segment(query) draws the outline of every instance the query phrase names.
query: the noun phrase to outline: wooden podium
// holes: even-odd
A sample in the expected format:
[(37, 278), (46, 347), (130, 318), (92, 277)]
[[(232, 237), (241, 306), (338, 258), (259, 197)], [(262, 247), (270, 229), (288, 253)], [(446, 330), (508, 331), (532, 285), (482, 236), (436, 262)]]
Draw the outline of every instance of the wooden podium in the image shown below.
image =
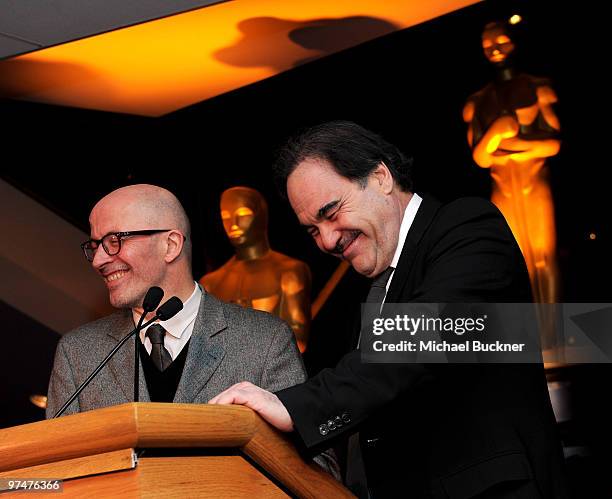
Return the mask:
[[(26, 478), (63, 480), (63, 493), (35, 492), (36, 497), (150, 497), (216, 497), (296, 497), (319, 498), (354, 497), (349, 491), (315, 464), (305, 462), (287, 437), (267, 424), (254, 411), (242, 406), (146, 403), (131, 403), (0, 430), (0, 480)], [(14, 492), (22, 498), (25, 492)], [(6, 491), (2, 497), (14, 495)]]

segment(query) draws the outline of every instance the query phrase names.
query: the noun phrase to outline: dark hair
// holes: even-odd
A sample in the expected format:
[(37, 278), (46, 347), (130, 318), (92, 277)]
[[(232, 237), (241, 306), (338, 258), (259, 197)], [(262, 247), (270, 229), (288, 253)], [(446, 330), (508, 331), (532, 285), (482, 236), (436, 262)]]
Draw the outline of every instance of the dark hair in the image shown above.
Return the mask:
[(346, 121), (332, 121), (305, 130), (292, 137), (280, 151), (273, 169), (276, 184), (282, 196), (287, 197), (286, 186), (287, 178), (301, 162), (307, 159), (320, 159), (328, 161), (338, 174), (357, 182), (365, 187), (369, 174), (382, 162), (388, 167), (395, 181), (402, 191), (411, 191), (413, 186), (411, 174), (413, 159), (407, 157), (397, 148), (378, 135), (352, 122)]

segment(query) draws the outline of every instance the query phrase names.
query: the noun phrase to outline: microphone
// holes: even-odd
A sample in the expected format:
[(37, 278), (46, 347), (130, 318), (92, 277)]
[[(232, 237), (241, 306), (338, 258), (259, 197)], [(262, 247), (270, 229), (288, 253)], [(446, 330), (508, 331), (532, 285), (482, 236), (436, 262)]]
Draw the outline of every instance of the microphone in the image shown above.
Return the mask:
[(147, 313), (151, 312), (156, 309), (159, 305), (164, 295), (164, 291), (159, 287), (153, 285), (147, 292), (143, 301), (142, 309)]
[[(139, 332), (142, 328), (142, 324), (146, 315), (156, 309), (163, 298), (164, 292), (160, 287), (152, 286), (147, 292), (144, 298), (142, 307), (143, 311), (136, 328)], [(139, 336), (135, 333), (134, 348), (134, 402), (139, 402), (139, 378), (140, 356), (140, 345)]]
[(165, 321), (171, 318), (177, 314), (183, 307), (183, 303), (178, 297), (174, 296), (168, 300), (157, 310), (156, 315), (161, 321)]
[[(120, 341), (109, 353), (98, 366), (78, 388), (68, 400), (55, 414), (52, 418), (57, 418), (64, 412), (83, 390), (109, 361), (114, 355), (127, 341), (133, 335), (145, 328), (157, 320), (168, 320), (179, 312), (184, 307), (182, 302), (178, 297), (173, 296), (158, 308), (154, 317), (143, 324), (141, 324), (145, 315), (144, 312), (139, 321), (140, 325), (135, 328)], [(159, 291), (154, 291), (157, 295), (159, 295)], [(153, 303), (152, 299), (149, 303)]]

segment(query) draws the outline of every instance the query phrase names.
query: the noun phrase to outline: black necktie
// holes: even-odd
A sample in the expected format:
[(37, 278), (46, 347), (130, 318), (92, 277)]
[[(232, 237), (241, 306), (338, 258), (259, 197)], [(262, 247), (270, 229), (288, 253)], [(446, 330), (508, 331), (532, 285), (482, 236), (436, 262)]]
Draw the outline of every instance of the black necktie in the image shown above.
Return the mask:
[(150, 356), (153, 363), (159, 371), (163, 372), (172, 362), (172, 358), (169, 352), (164, 346), (164, 339), (166, 331), (160, 324), (153, 324), (146, 330), (146, 336), (150, 339), (152, 346)]
[(382, 303), (386, 293), (386, 286), (389, 279), (394, 270), (394, 267), (389, 267), (376, 277), (373, 281), (366, 299), (366, 303)]
[[(366, 298), (365, 303), (374, 304), (382, 304), (386, 294), (386, 287), (390, 277), (394, 271), (394, 267), (389, 267), (380, 274), (372, 281), (370, 289)], [(367, 316), (363, 316), (361, 323), (362, 325), (359, 337), (357, 343), (357, 348), (359, 348), (361, 336), (361, 333), (365, 324), (371, 324), (374, 317), (370, 317), (371, 314)], [(371, 312), (370, 307), (367, 308)], [(375, 313), (378, 315), (379, 311)]]
[[(346, 484), (360, 499), (369, 498), (364, 462), (361, 450), (359, 431), (348, 438)], [(366, 299), (366, 303), (371, 303), (382, 304), (386, 294), (386, 286), (389, 279), (393, 272), (394, 268), (389, 267), (375, 278), (372, 283)], [(367, 324), (372, 322), (372, 317), (362, 317), (362, 324)], [(359, 348), (359, 340), (357, 346)]]

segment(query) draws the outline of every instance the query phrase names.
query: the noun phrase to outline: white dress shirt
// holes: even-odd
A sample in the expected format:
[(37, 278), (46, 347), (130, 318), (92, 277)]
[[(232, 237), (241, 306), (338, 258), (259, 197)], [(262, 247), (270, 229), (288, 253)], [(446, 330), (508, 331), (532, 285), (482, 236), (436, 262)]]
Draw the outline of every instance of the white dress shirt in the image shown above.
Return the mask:
[[(185, 302), (182, 310), (174, 316), (166, 321), (161, 321), (157, 322), (167, 331), (164, 338), (164, 346), (168, 351), (174, 361), (189, 340), (192, 334), (195, 321), (199, 308), (203, 292), (198, 284), (194, 282), (195, 288), (189, 299)], [(152, 347), (150, 340), (146, 335), (146, 331), (150, 325), (145, 329), (140, 331), (140, 338), (149, 354), (151, 353)], [(137, 324), (141, 316), (134, 311), (133, 314), (134, 323)]]
[[(386, 292), (387, 294), (392, 280), (400, 257), (403, 249), (408, 232), (414, 220), (419, 207), (421, 206), (422, 199), (418, 194), (414, 193), (406, 207), (403, 216), (400, 227), (397, 246), (390, 266), (394, 268), (392, 273), (386, 284)], [(384, 304), (386, 297), (386, 293), (382, 303)]]
[[(393, 278), (399, 259), (401, 255), (408, 232), (414, 220), (422, 199), (418, 194), (414, 193), (407, 205), (404, 212), (401, 223), (399, 233), (397, 246), (390, 266), (394, 269), (387, 282), (385, 295), (380, 306), (380, 310), (381, 312), (386, 299), (390, 284)], [(357, 348), (360, 348), (361, 332), (357, 344)]]

